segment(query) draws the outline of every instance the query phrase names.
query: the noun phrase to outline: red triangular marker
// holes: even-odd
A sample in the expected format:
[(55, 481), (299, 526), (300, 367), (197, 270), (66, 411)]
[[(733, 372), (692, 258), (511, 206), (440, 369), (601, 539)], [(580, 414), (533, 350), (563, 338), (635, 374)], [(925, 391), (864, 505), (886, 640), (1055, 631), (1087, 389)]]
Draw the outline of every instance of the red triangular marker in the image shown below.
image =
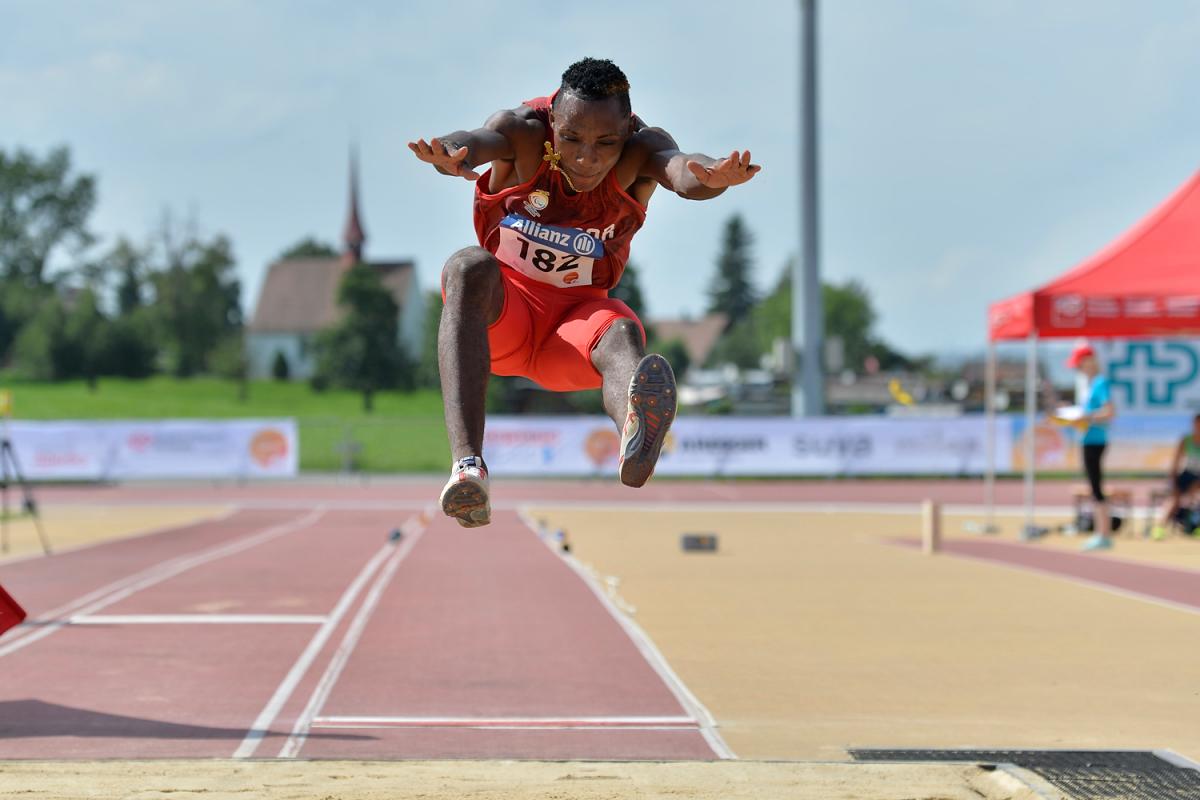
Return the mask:
[(10, 628), (20, 624), (26, 617), (26, 613), (16, 601), (0, 586), (0, 636)]

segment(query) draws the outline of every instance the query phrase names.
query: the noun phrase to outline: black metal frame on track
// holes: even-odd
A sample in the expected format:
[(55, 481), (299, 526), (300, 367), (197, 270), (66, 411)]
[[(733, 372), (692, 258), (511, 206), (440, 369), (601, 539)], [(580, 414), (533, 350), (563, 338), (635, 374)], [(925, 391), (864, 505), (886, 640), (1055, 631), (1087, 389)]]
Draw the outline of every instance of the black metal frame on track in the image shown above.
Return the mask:
[(1200, 769), (1178, 765), (1151, 751), (1014, 750), (850, 749), (849, 753), (858, 762), (966, 762), (984, 765), (1010, 764), (1037, 774), (1055, 788), (1074, 800), (1197, 800), (1200, 796)]

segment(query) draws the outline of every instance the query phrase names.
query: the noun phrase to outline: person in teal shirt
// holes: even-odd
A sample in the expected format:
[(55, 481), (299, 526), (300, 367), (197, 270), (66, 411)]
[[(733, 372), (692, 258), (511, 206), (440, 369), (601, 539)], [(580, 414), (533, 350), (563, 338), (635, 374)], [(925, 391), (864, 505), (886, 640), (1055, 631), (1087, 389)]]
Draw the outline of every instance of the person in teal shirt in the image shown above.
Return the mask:
[(1082, 440), (1082, 456), (1086, 475), (1092, 492), (1096, 533), (1083, 546), (1084, 550), (1111, 549), (1111, 517), (1106, 497), (1103, 490), (1103, 457), (1108, 444), (1110, 423), (1115, 415), (1109, 379), (1100, 374), (1100, 367), (1094, 349), (1087, 345), (1081, 345), (1075, 348), (1067, 362), (1068, 366), (1079, 371), (1088, 379), (1088, 388), (1082, 404), (1082, 415), (1080, 423), (1086, 427)]
[(1200, 412), (1193, 419), (1192, 432), (1181, 439), (1175, 453), (1170, 474), (1171, 498), (1164, 508), (1161, 518), (1151, 532), (1152, 539), (1159, 540), (1165, 537), (1167, 528), (1181, 506), (1185, 498), (1200, 487)]

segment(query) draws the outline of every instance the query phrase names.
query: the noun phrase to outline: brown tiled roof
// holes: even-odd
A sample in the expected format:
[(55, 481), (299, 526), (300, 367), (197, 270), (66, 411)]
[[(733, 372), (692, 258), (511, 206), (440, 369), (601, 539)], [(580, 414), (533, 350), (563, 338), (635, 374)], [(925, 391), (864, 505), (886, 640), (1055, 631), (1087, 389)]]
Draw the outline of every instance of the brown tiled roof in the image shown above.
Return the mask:
[(650, 323), (658, 339), (665, 341), (679, 340), (683, 342), (691, 363), (698, 366), (703, 364), (723, 332), (728, 318), (723, 312), (713, 312), (698, 320), (658, 320)]
[[(248, 330), (252, 332), (316, 332), (337, 322), (341, 315), (336, 300), (339, 281), (346, 268), (344, 261), (337, 257), (283, 260), (272, 264), (261, 289), (258, 304)], [(398, 305), (402, 305), (413, 284), (414, 268), (411, 261), (370, 263), (381, 274), (384, 284), (390, 290)]]

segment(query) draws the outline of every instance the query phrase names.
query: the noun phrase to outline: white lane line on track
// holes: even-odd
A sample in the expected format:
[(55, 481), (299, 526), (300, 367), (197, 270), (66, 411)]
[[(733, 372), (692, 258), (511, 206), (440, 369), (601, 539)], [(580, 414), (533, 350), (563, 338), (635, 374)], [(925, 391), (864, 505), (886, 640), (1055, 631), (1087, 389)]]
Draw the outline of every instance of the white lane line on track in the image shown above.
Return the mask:
[[(1058, 571), (1048, 567), (1040, 567), (1012, 562), (983, 555), (966, 553), (949, 549), (943, 549), (942, 554), (983, 564), (1025, 572), (1101, 591), (1128, 599), (1136, 600), (1169, 609), (1194, 614), (1200, 614), (1200, 606), (1182, 603), (1093, 580)], [(898, 544), (899, 547), (916, 550), (910, 544)], [(1104, 556), (1092, 556), (1100, 559)]]
[[(572, 555), (558, 553), (564, 562), (572, 569), (599, 600), (602, 605), (622, 628), (646, 661), (657, 674), (682, 707), (698, 725), (698, 730), (719, 759), (733, 759), (737, 757), (717, 731), (717, 722), (711, 713), (691, 691), (674, 671), (648, 635), (633, 619), (614, 604), (605, 591), (593, 577)], [(525, 511), (521, 511), (518, 515), (534, 536), (538, 536), (538, 529), (535, 523)]]
[(375, 581), (362, 603), (305, 707), (294, 723), (292, 732), (279, 751), (278, 758), (293, 758), (297, 756), (305, 743), (314, 719), (320, 711), (349, 660), (379, 602), (384, 590), (390, 582), (401, 563), (405, 560), (425, 531), (433, 511), (428, 507), (417, 520), (414, 531), (405, 537)]
[(324, 615), (249, 614), (142, 614), (138, 615), (80, 615), (69, 618), (68, 625), (150, 625), (173, 624), (179, 625), (196, 624), (322, 624), (329, 618)]
[(314, 717), (311, 728), (361, 729), (396, 728), (456, 728), (518, 730), (570, 729), (586, 730), (609, 729), (696, 730), (699, 722), (688, 716), (627, 716), (560, 718), (554, 717), (477, 718), (463, 717), (360, 716)]
[[(235, 505), (210, 514), (201, 516), (189, 521), (173, 523), (158, 526), (129, 535), (87, 542), (53, 549), (52, 555), (58, 556), (85, 550), (101, 546), (140, 539), (201, 524), (223, 521), (242, 510)], [(0, 567), (5, 567), (12, 564), (46, 557), (45, 553), (38, 551), (29, 554), (0, 557)], [(180, 507), (192, 507), (206, 504), (180, 504)], [(131, 504), (135, 507), (141, 504)]]
[(49, 636), (68, 625), (68, 619), (62, 617), (73, 612), (73, 616), (89, 616), (142, 590), (160, 583), (198, 566), (241, 552), (263, 543), (296, 531), (315, 523), (326, 511), (321, 505), (303, 516), (265, 529), (256, 534), (195, 553), (170, 559), (114, 582), (55, 609), (46, 615), (51, 620), (33, 628), (27, 621), (24, 627), (32, 632), (0, 647), (0, 657), (8, 655)]

